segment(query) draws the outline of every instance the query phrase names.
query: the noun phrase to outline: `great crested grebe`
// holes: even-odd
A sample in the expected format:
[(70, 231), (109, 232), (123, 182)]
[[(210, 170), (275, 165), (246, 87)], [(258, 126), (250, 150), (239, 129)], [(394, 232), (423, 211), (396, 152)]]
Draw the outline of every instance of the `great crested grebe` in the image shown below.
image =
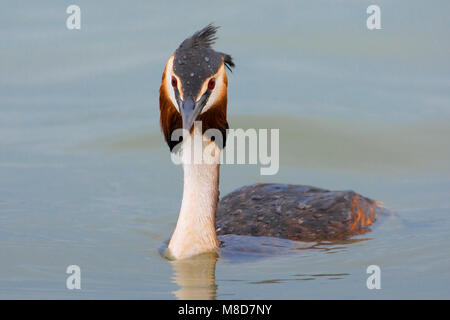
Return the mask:
[[(160, 88), (160, 122), (162, 131), (171, 151), (178, 145), (180, 148), (184, 174), (184, 186), (182, 202), (178, 220), (168, 246), (169, 254), (173, 259), (182, 259), (206, 252), (218, 250), (219, 246), (217, 235), (233, 234), (240, 235), (277, 237), (301, 241), (331, 241), (367, 232), (369, 227), (376, 219), (377, 212), (380, 207), (377, 202), (350, 191), (331, 191), (307, 186), (275, 184), (259, 184), (243, 187), (227, 195), (219, 203), (219, 161), (220, 149), (216, 143), (207, 137), (206, 130), (213, 128), (219, 130), (225, 140), (228, 127), (227, 118), (227, 77), (226, 70), (235, 66), (230, 55), (212, 49), (217, 28), (210, 24), (182, 42), (166, 63)], [(193, 163), (183, 150), (187, 149), (186, 142), (173, 141), (172, 136), (175, 130), (183, 128), (191, 135), (198, 134), (203, 138), (212, 158), (217, 161), (198, 163)], [(201, 131), (194, 126), (194, 121), (201, 121), (202, 125)]]

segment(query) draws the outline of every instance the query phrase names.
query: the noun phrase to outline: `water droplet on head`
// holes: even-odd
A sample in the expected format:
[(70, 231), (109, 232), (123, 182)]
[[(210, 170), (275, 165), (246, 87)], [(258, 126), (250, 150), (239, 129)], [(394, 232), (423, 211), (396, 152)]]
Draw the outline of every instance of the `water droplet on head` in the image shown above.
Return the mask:
[(180, 59), (177, 60), (178, 64), (182, 65), (183, 63), (184, 62)]
[(209, 57), (205, 56), (204, 59), (206, 62), (209, 62)]
[(190, 76), (193, 77), (194, 75), (193, 71), (191, 74), (190, 72)]

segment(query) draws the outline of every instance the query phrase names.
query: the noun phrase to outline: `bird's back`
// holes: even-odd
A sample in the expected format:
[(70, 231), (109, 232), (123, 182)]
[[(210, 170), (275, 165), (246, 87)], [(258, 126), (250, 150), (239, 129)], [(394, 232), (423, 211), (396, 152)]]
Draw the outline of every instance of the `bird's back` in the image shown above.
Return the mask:
[(221, 235), (230, 234), (254, 236), (265, 236), (283, 238), (299, 241), (326, 241), (341, 240), (370, 231), (370, 226), (377, 220), (377, 215), (383, 211), (383, 207), (378, 202), (362, 196), (352, 191), (330, 191), (309, 186), (280, 184), (254, 184), (256, 185), (245, 186), (227, 195), (221, 199), (218, 205), (216, 216), (217, 233)]

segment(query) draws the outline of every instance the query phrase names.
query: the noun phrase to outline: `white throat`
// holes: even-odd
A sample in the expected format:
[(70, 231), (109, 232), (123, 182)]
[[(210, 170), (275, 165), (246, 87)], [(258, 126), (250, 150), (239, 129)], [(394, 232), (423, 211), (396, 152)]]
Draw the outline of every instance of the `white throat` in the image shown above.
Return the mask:
[[(215, 227), (215, 216), (219, 193), (219, 168), (220, 150), (214, 143), (208, 142), (208, 151), (215, 160), (213, 164), (204, 162), (194, 163), (187, 158), (182, 156), (183, 169), (184, 173), (184, 182), (183, 197), (179, 216), (176, 227), (169, 244), (169, 251), (171, 256), (176, 259), (181, 259), (206, 252), (218, 250), (219, 243), (217, 237)], [(186, 147), (184, 142), (181, 150)]]

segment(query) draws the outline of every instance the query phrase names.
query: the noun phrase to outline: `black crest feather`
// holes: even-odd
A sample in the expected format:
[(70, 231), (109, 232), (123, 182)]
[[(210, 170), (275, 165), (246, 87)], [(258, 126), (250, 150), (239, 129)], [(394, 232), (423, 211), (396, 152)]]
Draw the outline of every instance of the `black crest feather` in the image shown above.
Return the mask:
[[(184, 40), (179, 47), (177, 51), (189, 52), (190, 50), (201, 49), (209, 49), (213, 50), (212, 47), (217, 39), (216, 33), (219, 27), (211, 23), (202, 29), (196, 32), (190, 37)], [(224, 63), (228, 70), (232, 71), (232, 69), (235, 65), (231, 56), (231, 55), (219, 52), (215, 52), (222, 56)]]
[(180, 47), (184, 48), (184, 49), (201, 47), (204, 48), (211, 48), (217, 39), (216, 33), (219, 27), (215, 26), (211, 23), (207, 25), (207, 26), (193, 34), (191, 37), (184, 40)]
[(234, 68), (235, 66), (235, 65), (231, 56), (232, 55), (227, 54), (223, 54), (224, 60), (225, 65), (230, 72), (233, 70), (230, 68)]

